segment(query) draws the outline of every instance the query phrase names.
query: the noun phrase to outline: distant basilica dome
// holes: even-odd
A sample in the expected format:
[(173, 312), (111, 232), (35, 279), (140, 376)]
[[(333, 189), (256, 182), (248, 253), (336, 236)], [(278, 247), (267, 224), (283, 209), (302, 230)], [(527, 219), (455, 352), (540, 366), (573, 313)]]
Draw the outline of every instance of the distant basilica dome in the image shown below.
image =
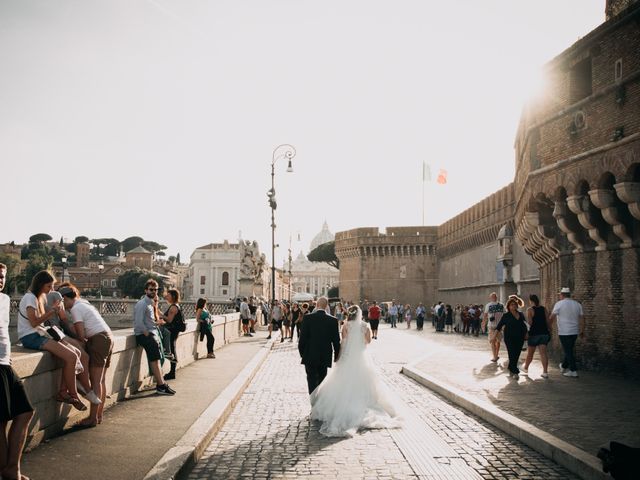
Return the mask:
[(333, 241), (335, 237), (329, 230), (326, 220), (323, 225), (322, 229), (313, 239), (310, 246), (310, 251), (325, 243)]

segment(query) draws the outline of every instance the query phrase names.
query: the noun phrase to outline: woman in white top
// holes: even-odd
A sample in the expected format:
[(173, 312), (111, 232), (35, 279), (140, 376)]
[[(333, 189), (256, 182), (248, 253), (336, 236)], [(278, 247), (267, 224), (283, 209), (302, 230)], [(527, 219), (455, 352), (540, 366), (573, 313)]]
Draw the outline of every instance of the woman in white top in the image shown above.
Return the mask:
[(56, 397), (58, 401), (69, 403), (79, 410), (83, 411), (88, 408), (79, 400), (76, 385), (76, 364), (82, 370), (80, 359), (81, 353), (78, 349), (70, 345), (50, 339), (42, 326), (43, 323), (58, 314), (60, 307), (45, 311), (46, 295), (52, 290), (55, 279), (48, 271), (40, 271), (34, 276), (29, 290), (22, 298), (19, 306), (18, 325), (18, 337), (24, 347), (36, 350), (44, 350), (59, 358), (64, 362), (63, 367), (61, 389)]

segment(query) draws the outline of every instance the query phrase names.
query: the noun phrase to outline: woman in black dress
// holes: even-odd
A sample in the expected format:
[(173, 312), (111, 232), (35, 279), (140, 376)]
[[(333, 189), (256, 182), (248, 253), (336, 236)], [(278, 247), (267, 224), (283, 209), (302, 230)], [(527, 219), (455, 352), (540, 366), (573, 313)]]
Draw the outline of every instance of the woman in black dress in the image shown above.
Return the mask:
[(510, 297), (506, 304), (507, 312), (502, 317), (496, 328), (500, 332), (504, 327), (504, 341), (507, 347), (509, 362), (508, 368), (510, 372), (510, 377), (519, 375), (518, 362), (522, 346), (527, 333), (524, 315), (518, 311), (518, 307), (524, 306), (524, 302), (518, 297), (514, 295)]
[(540, 357), (543, 368), (542, 378), (548, 378), (548, 364), (547, 345), (550, 341), (550, 333), (548, 315), (546, 308), (540, 305), (539, 298), (534, 294), (530, 294), (529, 299), (531, 305), (527, 310), (527, 321), (530, 327), (528, 337), (528, 346), (527, 355), (523, 369), (523, 374), (528, 374), (528, 370), (529, 366), (532, 362), (536, 348), (539, 348)]

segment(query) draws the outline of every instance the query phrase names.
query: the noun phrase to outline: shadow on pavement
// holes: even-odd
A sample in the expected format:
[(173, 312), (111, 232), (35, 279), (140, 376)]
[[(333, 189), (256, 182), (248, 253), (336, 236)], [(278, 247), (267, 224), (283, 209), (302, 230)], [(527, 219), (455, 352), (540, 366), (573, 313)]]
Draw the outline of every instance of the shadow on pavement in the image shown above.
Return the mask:
[[(320, 451), (342, 441), (347, 438), (331, 438), (325, 437), (319, 433), (320, 422), (312, 421), (309, 417), (305, 417), (272, 434), (259, 437), (247, 442), (239, 443), (235, 442), (215, 447), (219, 450), (212, 455), (206, 457), (206, 463), (202, 462), (194, 467), (193, 472), (205, 469), (202, 473), (209, 478), (216, 478), (239, 477), (248, 472), (264, 470), (276, 475), (292, 470), (298, 463), (311, 458)], [(191, 472), (185, 472), (177, 477), (178, 480), (186, 480)]]

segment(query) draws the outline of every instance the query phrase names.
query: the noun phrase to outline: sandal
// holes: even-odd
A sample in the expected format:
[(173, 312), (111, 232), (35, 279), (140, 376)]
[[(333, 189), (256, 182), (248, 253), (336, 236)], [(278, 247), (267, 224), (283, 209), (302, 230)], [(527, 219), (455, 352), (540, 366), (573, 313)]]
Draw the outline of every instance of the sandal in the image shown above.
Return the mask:
[(71, 401), (69, 402), (72, 406), (80, 411), (85, 411), (87, 410), (87, 406), (80, 401), (79, 398), (70, 396)]
[(66, 392), (59, 391), (56, 395), (55, 399), (57, 402), (64, 403), (72, 404), (72, 397)]

